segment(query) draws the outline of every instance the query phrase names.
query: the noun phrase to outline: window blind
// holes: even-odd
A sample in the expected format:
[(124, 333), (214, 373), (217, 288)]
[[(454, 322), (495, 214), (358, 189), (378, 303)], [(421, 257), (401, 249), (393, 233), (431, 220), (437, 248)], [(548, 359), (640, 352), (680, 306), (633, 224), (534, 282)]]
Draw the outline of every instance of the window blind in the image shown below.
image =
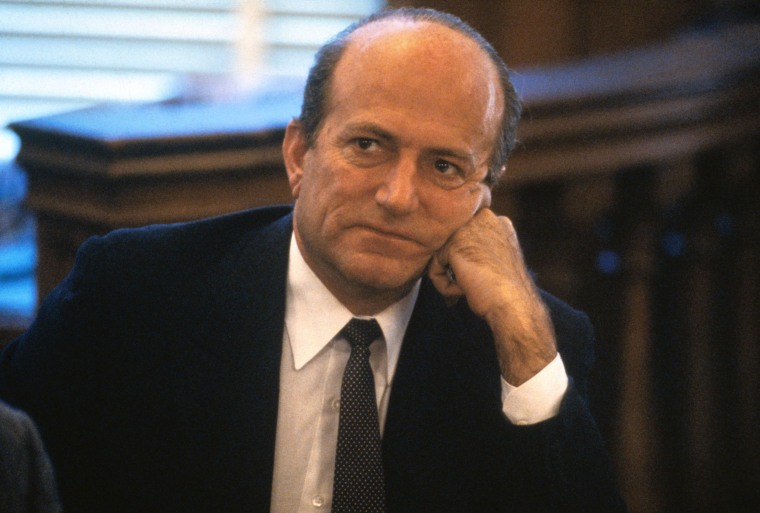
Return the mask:
[[(209, 81), (245, 76), (303, 76), (311, 63), (314, 52), (326, 39), (353, 21), (383, 7), (382, 0), (114, 0), (38, 0), (0, 1), (0, 124), (109, 101), (156, 101), (181, 93), (183, 85), (194, 77)], [(16, 150), (16, 140), (6, 130), (0, 137), (0, 160), (11, 158)]]
[(265, 19), (263, 40), (264, 62), (270, 73), (286, 75), (304, 75), (310, 66), (316, 49), (329, 38), (356, 20), (384, 8), (384, 0), (321, 0), (303, 1), (281, 0), (266, 0), (264, 4), (265, 10)]
[(37, 117), (110, 101), (156, 101), (179, 95), (193, 95), (195, 87), (206, 85), (264, 77), (305, 76), (317, 48), (329, 37), (353, 21), (384, 6), (381, 0), (0, 0), (0, 319), (5, 311), (31, 315), (35, 302), (33, 224), (17, 207), (23, 196), (22, 177), (7, 163), (18, 151), (18, 141), (13, 133), (3, 128), (12, 121)]

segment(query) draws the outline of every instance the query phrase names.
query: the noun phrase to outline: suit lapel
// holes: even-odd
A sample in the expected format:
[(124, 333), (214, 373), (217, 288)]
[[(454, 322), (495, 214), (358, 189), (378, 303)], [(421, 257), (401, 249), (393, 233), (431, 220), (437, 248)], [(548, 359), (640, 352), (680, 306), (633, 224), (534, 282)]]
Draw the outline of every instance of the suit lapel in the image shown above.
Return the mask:
[(278, 403), (279, 373), (283, 330), (288, 251), (292, 223), (290, 215), (284, 216), (262, 228), (252, 228), (225, 253), (221, 263), (214, 262), (214, 268), (201, 278), (196, 288), (199, 297), (193, 299), (197, 319), (192, 319), (193, 331), (184, 331), (190, 342), (177, 366), (176, 378), (177, 416), (187, 425), (178, 427), (178, 432), (191, 433), (203, 432), (203, 440), (186, 440), (188, 465), (203, 464), (204, 482), (199, 484), (208, 494), (209, 503), (224, 504), (228, 511), (268, 511), (270, 502)]
[(241, 262), (250, 262), (248, 280), (241, 281), (240, 296), (250, 298), (250, 305), (240, 304), (240, 311), (245, 313), (235, 320), (239, 330), (233, 340), (249, 341), (241, 349), (238, 370), (242, 379), (248, 381), (248, 396), (240, 398), (239, 404), (249, 404), (251, 408), (247, 412), (248, 422), (253, 428), (253, 432), (249, 438), (253, 448), (250, 465), (253, 474), (247, 485), (254, 489), (255, 504), (251, 511), (268, 511), (270, 504), (279, 391), (279, 374), (284, 325), (285, 295), (290, 236), (292, 228), (292, 219), (290, 214), (264, 229), (241, 256)]
[(389, 511), (417, 511), (456, 510), (455, 501), (446, 506), (444, 498), (456, 496), (455, 490), (460, 488), (463, 459), (470, 458), (467, 447), (477, 429), (474, 425), (483, 421), (482, 411), (500, 411), (500, 385), (490, 333), (482, 322), (471, 314), (464, 301), (449, 309), (427, 278), (423, 280), (419, 298), (406, 333), (393, 383), (383, 441)]

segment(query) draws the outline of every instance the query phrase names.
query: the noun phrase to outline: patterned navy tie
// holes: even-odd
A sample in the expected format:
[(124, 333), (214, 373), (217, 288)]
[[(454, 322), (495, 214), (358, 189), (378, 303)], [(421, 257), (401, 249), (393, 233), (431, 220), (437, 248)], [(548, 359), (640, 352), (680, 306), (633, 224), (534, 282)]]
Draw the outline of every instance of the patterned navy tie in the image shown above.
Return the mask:
[(362, 320), (354, 318), (345, 326), (341, 332), (351, 345), (351, 353), (345, 369), (342, 381), (333, 495), (332, 513), (383, 513), (385, 506), (385, 494), (379, 425), (373, 373), (369, 361), (370, 354), (369, 345), (383, 334), (376, 320)]

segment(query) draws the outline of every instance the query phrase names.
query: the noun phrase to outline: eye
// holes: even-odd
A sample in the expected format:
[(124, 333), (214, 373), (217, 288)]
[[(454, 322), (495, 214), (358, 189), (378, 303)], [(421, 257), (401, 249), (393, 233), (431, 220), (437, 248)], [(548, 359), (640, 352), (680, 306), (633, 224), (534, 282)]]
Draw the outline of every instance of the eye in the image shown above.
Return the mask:
[(437, 171), (442, 174), (461, 174), (460, 169), (455, 165), (445, 160), (440, 159), (435, 161), (434, 165), (436, 170)]
[(358, 136), (346, 140), (342, 149), (342, 153), (347, 162), (359, 167), (373, 167), (378, 165), (385, 161), (390, 157), (392, 153), (385, 143), (375, 138)]
[(447, 190), (451, 190), (461, 186), (466, 182), (470, 169), (454, 163), (448, 160), (441, 158), (434, 158), (429, 164), (424, 167), (425, 177), (438, 187)]
[(360, 149), (365, 151), (370, 150), (377, 146), (377, 142), (373, 139), (369, 138), (358, 138), (354, 140), (355, 145)]

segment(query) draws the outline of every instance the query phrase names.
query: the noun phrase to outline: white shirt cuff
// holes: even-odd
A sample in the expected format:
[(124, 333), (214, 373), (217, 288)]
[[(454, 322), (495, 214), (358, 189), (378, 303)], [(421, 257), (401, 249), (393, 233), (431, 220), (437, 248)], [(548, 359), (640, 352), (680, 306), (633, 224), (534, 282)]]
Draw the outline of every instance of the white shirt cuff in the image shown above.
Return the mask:
[(508, 383), (502, 378), (502, 392), (503, 412), (512, 423), (518, 425), (525, 425), (537, 423), (548, 419), (554, 416), (559, 412), (560, 404), (568, 386), (568, 380), (564, 365), (558, 352), (556, 358), (529, 380), (517, 387)]

